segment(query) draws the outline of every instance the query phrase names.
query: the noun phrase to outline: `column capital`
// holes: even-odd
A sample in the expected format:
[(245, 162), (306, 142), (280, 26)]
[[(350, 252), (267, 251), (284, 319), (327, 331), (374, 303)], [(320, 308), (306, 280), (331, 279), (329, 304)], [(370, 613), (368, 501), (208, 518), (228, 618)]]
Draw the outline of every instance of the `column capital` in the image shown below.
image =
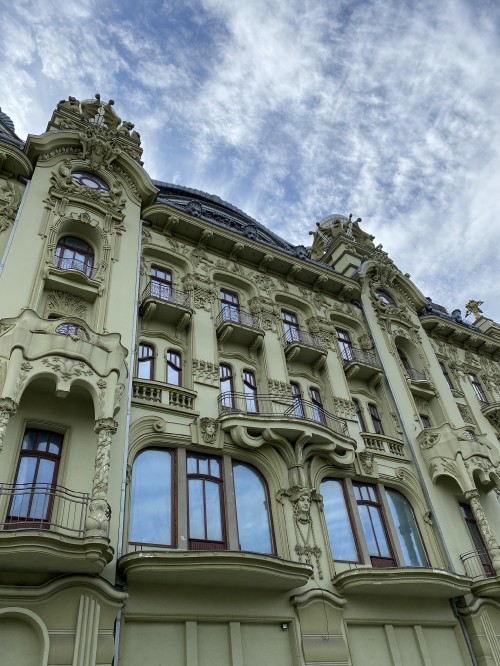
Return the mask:
[(109, 431), (113, 434), (117, 431), (118, 424), (113, 418), (107, 417), (109, 418), (101, 418), (96, 420), (94, 429), (96, 433), (98, 433), (104, 430)]

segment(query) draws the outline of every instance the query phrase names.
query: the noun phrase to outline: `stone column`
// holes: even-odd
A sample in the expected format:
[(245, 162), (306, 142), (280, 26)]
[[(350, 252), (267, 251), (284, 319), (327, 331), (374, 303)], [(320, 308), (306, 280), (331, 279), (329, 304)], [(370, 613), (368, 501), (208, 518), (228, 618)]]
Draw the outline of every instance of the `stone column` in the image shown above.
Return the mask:
[(471, 490), (464, 493), (465, 499), (470, 502), (471, 509), (486, 546), (487, 551), (492, 563), (492, 565), (497, 575), (500, 575), (500, 547), (491, 531), (490, 527), (480, 502), (478, 490)]
[(97, 451), (95, 461), (95, 467), (92, 491), (90, 504), (85, 526), (86, 528), (86, 536), (92, 536), (107, 537), (108, 533), (110, 514), (109, 506), (107, 502), (108, 485), (109, 479), (110, 452), (112, 437), (117, 429), (117, 422), (110, 418), (101, 418), (96, 421), (95, 426), (95, 431), (98, 435), (98, 440)]
[(2, 452), (3, 446), (6, 429), (10, 418), (16, 411), (18, 406), (11, 398), (1, 398), (0, 401), (0, 453)]

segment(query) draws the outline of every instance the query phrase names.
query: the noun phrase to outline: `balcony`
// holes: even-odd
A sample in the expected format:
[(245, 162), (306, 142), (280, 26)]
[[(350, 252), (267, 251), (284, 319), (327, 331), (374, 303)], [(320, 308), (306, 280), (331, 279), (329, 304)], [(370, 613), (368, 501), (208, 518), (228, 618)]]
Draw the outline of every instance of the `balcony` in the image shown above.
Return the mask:
[(142, 294), (139, 313), (143, 318), (146, 321), (154, 317), (165, 323), (173, 324), (178, 332), (184, 329), (189, 323), (193, 315), (190, 296), (185, 292), (175, 289), (166, 283), (161, 283), (153, 280), (149, 282)]
[(496, 428), (500, 429), (500, 402), (494, 402), (490, 403), (485, 401), (480, 401), (480, 405), (482, 413), (489, 421)]
[(215, 321), (217, 337), (220, 343), (232, 340), (248, 348), (252, 351), (255, 351), (261, 347), (264, 335), (264, 332), (261, 327), (259, 316), (254, 314), (245, 312), (235, 307), (224, 306)]
[(101, 281), (98, 274), (99, 270), (87, 262), (74, 258), (57, 257), (55, 266), (50, 266), (45, 281), (46, 288), (62, 289), (68, 292), (81, 297), (90, 302), (94, 301), (97, 296)]
[(368, 381), (372, 379), (376, 376), (382, 373), (381, 364), (375, 351), (369, 350), (365, 350), (352, 347), (346, 347), (341, 349), (341, 354), (347, 378), (356, 378)]
[(272, 442), (274, 437), (282, 437), (295, 442), (299, 437), (303, 437), (312, 444), (330, 445), (337, 464), (351, 464), (354, 460), (355, 442), (349, 435), (346, 421), (330, 413), (313, 402), (297, 398), (268, 395), (227, 392), (219, 395), (219, 418), (222, 430), (230, 431), (233, 438), (240, 445), (255, 448), (268, 441)]
[(181, 585), (197, 587), (228, 588), (232, 589), (288, 591), (305, 585), (314, 572), (310, 565), (290, 561), (274, 556), (242, 551), (192, 551), (147, 547), (127, 554), (119, 560), (119, 567), (124, 574), (128, 582)]
[(312, 365), (317, 369), (321, 369), (326, 362), (327, 348), (324, 340), (318, 336), (297, 328), (288, 328), (282, 338), (282, 344), (283, 344), (287, 361), (298, 360), (306, 364)]
[[(112, 560), (114, 550), (110, 547), (108, 537), (85, 537), (85, 521), (90, 500), (89, 494), (72, 491), (64, 487), (47, 484), (0, 484), (0, 501), (4, 506), (8, 505), (4, 521), (0, 523), (0, 570), (63, 573), (67, 572), (93, 574), (101, 572), (105, 565)], [(109, 516), (111, 510), (108, 504)]]
[(404, 369), (411, 392), (416, 396), (426, 399), (434, 398), (434, 388), (431, 382), (425, 373), (417, 370), (411, 367), (405, 367)]
[(394, 596), (402, 598), (449, 599), (457, 596), (461, 596), (470, 592), (471, 587), (470, 578), (441, 569), (425, 567), (409, 567), (377, 568), (354, 566), (349, 570), (345, 571), (334, 577), (333, 581), (338, 591), (343, 595), (347, 597), (359, 595), (376, 597), (385, 596)]
[(134, 402), (143, 403), (148, 403), (152, 406), (158, 408), (184, 412), (194, 413), (195, 405), (195, 400), (197, 393), (182, 387), (149, 380), (133, 379), (133, 387), (132, 398)]
[(462, 562), (467, 576), (472, 579), (472, 592), (477, 596), (489, 597), (496, 599), (500, 599), (500, 578), (496, 573), (492, 565), (491, 560), (487, 552), (483, 551), (470, 551), (459, 556)]
[(407, 456), (403, 442), (401, 440), (383, 435), (370, 433), (361, 433), (361, 437), (364, 439), (366, 449), (374, 453), (385, 455), (392, 457), (406, 458)]

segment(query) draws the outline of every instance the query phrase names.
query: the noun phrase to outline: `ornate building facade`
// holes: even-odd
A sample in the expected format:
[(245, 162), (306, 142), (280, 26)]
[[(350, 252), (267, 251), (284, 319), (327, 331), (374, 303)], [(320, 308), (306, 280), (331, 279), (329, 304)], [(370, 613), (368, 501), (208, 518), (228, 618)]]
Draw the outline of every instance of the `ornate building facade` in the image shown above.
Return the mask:
[(313, 226), (311, 248), (290, 245), (235, 207), (203, 192), (151, 180), (142, 165), (140, 135), (98, 96), (81, 102), (72, 97), (58, 104), (44, 134), (20, 140), (9, 117), (0, 111), (0, 662), (5, 665), (244, 666), (500, 665), (500, 326), (482, 315), (479, 301), (468, 302), (473, 324), (427, 299), (351, 216), (332, 215)]

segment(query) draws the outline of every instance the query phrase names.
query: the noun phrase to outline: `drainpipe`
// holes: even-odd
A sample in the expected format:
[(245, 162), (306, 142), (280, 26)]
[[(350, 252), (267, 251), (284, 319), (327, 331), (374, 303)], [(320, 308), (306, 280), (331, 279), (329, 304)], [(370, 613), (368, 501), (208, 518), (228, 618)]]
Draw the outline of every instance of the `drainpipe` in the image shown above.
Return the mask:
[[(144, 222), (140, 219), (139, 230), (139, 235), (136, 266), (136, 282), (133, 315), (133, 320), (132, 339), (129, 366), (129, 379), (127, 397), (127, 406), (122, 473), (119, 518), (118, 540), (117, 549), (117, 564), (122, 555), (123, 549), (124, 522), (125, 516), (126, 483), (129, 439), (129, 435), (131, 416), (131, 407), (135, 362), (137, 339), (138, 316), (137, 316), (139, 300), (140, 273), (142, 250), (142, 226)], [(115, 626), (115, 647), (113, 664), (117, 666), (118, 663), (122, 610), (120, 609), (117, 615)], [(126, 591), (126, 585), (121, 581), (117, 581), (116, 585)]]
[(17, 228), (18, 223), (23, 209), (28, 192), (32, 180), (22, 178), (21, 181), (26, 185), (18, 211), (16, 215), (15, 219), (7, 244), (5, 251), (0, 264), (0, 275), (2, 274), (7, 258), (8, 254), (14, 238)]

